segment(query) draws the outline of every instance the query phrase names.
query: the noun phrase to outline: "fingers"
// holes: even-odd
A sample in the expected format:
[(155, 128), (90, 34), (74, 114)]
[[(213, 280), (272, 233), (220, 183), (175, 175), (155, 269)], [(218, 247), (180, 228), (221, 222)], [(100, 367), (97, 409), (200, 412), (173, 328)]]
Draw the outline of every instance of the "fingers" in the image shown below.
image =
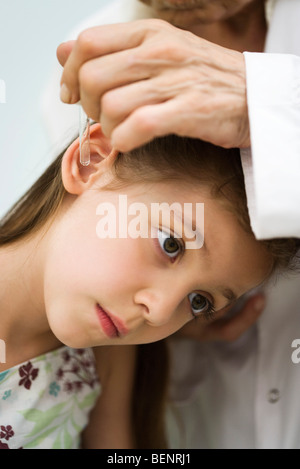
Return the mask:
[(180, 107), (179, 100), (175, 98), (161, 103), (139, 107), (111, 132), (111, 140), (113, 147), (122, 152), (129, 151), (150, 141), (156, 137), (169, 134), (171, 128), (173, 133), (181, 134), (181, 127), (182, 123), (178, 111)]
[(265, 307), (265, 298), (263, 294), (257, 294), (248, 300), (241, 310), (234, 316), (228, 319), (225, 318), (210, 325), (205, 338), (207, 340), (215, 340), (228, 342), (232, 342), (236, 340), (250, 328), (258, 319)]
[[(97, 121), (100, 119), (100, 113), (105, 109), (104, 113), (107, 117), (111, 115), (119, 117), (114, 125), (122, 120), (130, 113), (133, 103), (132, 96), (142, 99), (143, 93), (139, 86), (140, 82), (148, 79), (152, 74), (150, 64), (141, 68), (137, 65), (137, 61), (133, 60), (134, 52), (130, 51), (124, 51), (107, 56), (94, 59), (87, 62), (81, 67), (79, 74), (79, 84), (81, 104), (88, 116)], [(130, 87), (134, 82), (139, 88), (131, 94)], [(104, 105), (108, 99), (112, 106)], [(102, 102), (103, 97), (104, 103)]]
[[(176, 93), (170, 85), (171, 81), (166, 73), (166, 77), (162, 76), (147, 79), (114, 89), (104, 95), (101, 102), (101, 123), (104, 133), (111, 138), (114, 134), (115, 143), (120, 147), (119, 150), (130, 150), (148, 141), (154, 136), (159, 135), (159, 131), (151, 124), (159, 121), (156, 113), (169, 113), (169, 117), (174, 118), (173, 111), (177, 104), (169, 102), (176, 96)], [(149, 128), (151, 125), (152, 131), (149, 135)], [(169, 120), (168, 129), (171, 124)], [(167, 130), (164, 127), (163, 133)], [(136, 125), (139, 127), (137, 131)]]
[[(79, 73), (80, 101), (87, 115), (96, 121), (101, 122), (102, 128), (106, 136), (111, 137), (115, 129), (116, 135), (115, 143), (118, 144), (119, 150), (130, 150), (141, 144), (145, 143), (155, 136), (168, 133), (171, 125), (173, 129), (173, 119), (177, 121), (176, 131), (178, 129), (178, 124), (183, 121), (179, 116), (186, 103), (179, 104), (179, 100), (164, 107), (149, 108), (149, 106), (163, 104), (178, 96), (182, 97), (186, 87), (189, 91), (189, 86), (186, 79), (187, 72), (178, 67), (176, 75), (170, 62), (159, 60), (154, 67), (154, 60), (146, 60), (145, 57), (150, 56), (152, 52), (144, 49), (141, 57), (139, 50), (135, 48), (92, 60), (82, 66)], [(166, 128), (164, 124), (164, 116), (160, 114), (165, 112), (168, 119)], [(152, 120), (160, 125), (155, 129), (151, 123)], [(149, 134), (149, 125), (154, 130)], [(188, 122), (189, 130), (192, 126)], [(116, 130), (116, 128), (122, 124), (120, 128)], [(139, 129), (135, 128), (136, 123)], [(149, 115), (145, 114), (149, 111)]]
[(60, 97), (62, 100), (71, 104), (76, 102), (80, 99), (79, 86), (79, 71), (84, 63), (93, 59), (118, 52), (126, 49), (130, 49), (138, 46), (141, 42), (145, 34), (143, 27), (143, 21), (135, 22), (134, 27), (131, 23), (127, 23), (114, 25), (105, 25), (87, 29), (80, 34), (66, 62), (61, 81), (68, 93)]

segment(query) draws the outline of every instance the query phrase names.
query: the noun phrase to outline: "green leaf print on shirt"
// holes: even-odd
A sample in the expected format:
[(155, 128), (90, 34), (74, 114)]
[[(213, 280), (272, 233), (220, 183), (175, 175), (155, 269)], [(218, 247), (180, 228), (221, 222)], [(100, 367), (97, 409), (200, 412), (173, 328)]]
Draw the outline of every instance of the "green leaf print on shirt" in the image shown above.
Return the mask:
[(30, 421), (35, 422), (35, 426), (28, 436), (34, 436), (42, 430), (48, 427), (60, 414), (63, 408), (66, 406), (67, 402), (63, 402), (54, 406), (46, 411), (42, 411), (37, 409), (30, 409), (23, 411), (19, 411), (24, 417), (25, 419)]
[(20, 412), (26, 420), (34, 423), (34, 427), (30, 433), (26, 435), (27, 442), (23, 447), (29, 449), (34, 448), (42, 443), (44, 439), (48, 437), (53, 432), (57, 432), (57, 437), (56, 437), (52, 447), (54, 449), (70, 449), (74, 443), (74, 439), (70, 436), (74, 434), (74, 428), (78, 433), (78, 425), (74, 419), (76, 412), (76, 408), (81, 409), (90, 406), (96, 399), (98, 395), (98, 391), (96, 390), (90, 393), (81, 400), (76, 396), (72, 396), (68, 401), (55, 405), (46, 411), (42, 411), (37, 409), (30, 409)]

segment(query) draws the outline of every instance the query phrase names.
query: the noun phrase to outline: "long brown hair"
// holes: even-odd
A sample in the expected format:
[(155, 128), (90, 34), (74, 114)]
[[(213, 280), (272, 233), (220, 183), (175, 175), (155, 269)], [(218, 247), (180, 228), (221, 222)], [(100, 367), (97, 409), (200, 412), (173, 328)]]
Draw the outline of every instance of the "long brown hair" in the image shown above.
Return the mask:
[[(204, 183), (210, 187), (212, 196), (220, 199), (224, 204), (224, 209), (233, 211), (245, 230), (251, 233), (243, 175), (238, 149), (224, 149), (199, 140), (170, 135), (165, 137), (158, 138), (146, 145), (130, 152), (120, 154), (114, 166), (116, 187), (133, 182), (175, 180), (192, 184)], [(167, 444), (164, 429), (164, 413), (167, 396), (168, 376), (168, 356), (165, 340), (155, 343), (138, 346), (138, 352), (136, 378), (134, 386), (133, 417), (137, 448), (166, 448)], [(59, 208), (66, 193), (62, 182), (61, 167), (63, 152), (57, 158), (3, 218), (0, 224), (0, 247), (21, 241), (43, 227), (55, 214)], [(293, 267), (299, 245), (299, 239), (284, 239), (260, 241), (272, 255), (274, 270), (284, 271)]]

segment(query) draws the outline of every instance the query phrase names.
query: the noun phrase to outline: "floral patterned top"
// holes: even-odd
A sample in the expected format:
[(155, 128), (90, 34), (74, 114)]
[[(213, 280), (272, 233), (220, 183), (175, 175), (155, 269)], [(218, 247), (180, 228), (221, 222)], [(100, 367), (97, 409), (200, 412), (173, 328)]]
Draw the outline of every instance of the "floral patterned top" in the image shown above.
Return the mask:
[(91, 349), (73, 349), (65, 346), (54, 351), (45, 354), (0, 373), (0, 449), (73, 449), (80, 448), (80, 436), (88, 421), (89, 412), (93, 407), (100, 392), (100, 384), (96, 372), (94, 355)]

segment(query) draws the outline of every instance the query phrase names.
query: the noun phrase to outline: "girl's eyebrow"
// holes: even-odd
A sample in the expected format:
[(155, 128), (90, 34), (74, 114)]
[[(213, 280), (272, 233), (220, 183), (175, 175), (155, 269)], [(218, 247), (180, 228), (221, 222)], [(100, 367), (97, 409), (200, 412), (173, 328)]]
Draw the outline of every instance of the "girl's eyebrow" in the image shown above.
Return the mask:
[(222, 296), (229, 300), (231, 302), (237, 299), (238, 297), (230, 288), (224, 287), (220, 287), (217, 289), (221, 292)]

